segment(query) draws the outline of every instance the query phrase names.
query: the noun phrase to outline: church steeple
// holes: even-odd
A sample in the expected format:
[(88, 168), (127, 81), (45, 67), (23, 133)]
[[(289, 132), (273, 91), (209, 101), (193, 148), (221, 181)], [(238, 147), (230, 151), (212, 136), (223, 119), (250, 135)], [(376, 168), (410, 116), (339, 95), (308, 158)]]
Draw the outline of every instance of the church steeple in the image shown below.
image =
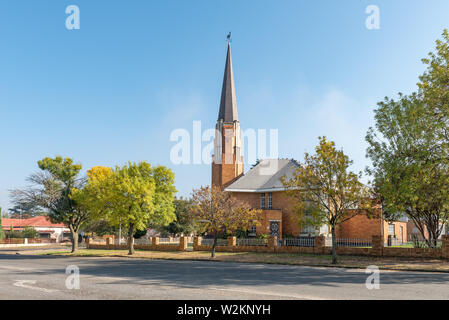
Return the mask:
[(238, 118), (233, 73), (230, 40), (230, 33), (228, 39), (227, 53), (220, 104), (219, 114), (216, 126), (216, 131), (214, 143), (214, 152), (212, 164), (212, 185), (221, 187), (225, 187), (240, 177), (243, 173), (243, 159), (241, 147), (242, 145), (240, 125)]
[(231, 43), (232, 42), (228, 41), (227, 55), (223, 80), (222, 90), (218, 120), (218, 121), (222, 120), (225, 122), (229, 122), (238, 121), (238, 116), (236, 99), (234, 82), (232, 62), (231, 49)]

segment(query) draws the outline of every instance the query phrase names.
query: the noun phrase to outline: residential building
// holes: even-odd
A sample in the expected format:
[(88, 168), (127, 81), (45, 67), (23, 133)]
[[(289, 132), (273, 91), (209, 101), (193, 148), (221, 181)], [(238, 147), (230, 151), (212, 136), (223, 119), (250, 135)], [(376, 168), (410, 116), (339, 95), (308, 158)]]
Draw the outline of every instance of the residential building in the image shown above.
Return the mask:
[(38, 216), (25, 219), (14, 219), (2, 218), (2, 227), (4, 231), (10, 231), (11, 229), (14, 231), (22, 231), (26, 227), (33, 227), (39, 234), (39, 238), (44, 241), (55, 242), (59, 243), (65, 240), (70, 240), (71, 236), (70, 229), (66, 227), (61, 223), (52, 223), (47, 216)]

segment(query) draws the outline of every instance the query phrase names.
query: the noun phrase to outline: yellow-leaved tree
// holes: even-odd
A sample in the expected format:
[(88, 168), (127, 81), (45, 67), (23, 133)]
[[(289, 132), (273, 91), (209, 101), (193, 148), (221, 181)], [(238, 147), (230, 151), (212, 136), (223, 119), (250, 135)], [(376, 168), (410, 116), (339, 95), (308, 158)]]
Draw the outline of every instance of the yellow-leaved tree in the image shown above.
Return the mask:
[(216, 186), (211, 187), (207, 186), (193, 191), (192, 198), (192, 205), (190, 211), (201, 228), (203, 232), (206, 231), (214, 235), (214, 240), (210, 257), (214, 257), (218, 238), (221, 235), (234, 232), (238, 230), (246, 230), (253, 225), (258, 225), (257, 219), (261, 212), (261, 209), (253, 209), (246, 203), (238, 200), (232, 197), (231, 193), (227, 192)]
[(361, 173), (357, 174), (349, 170), (352, 160), (341, 150), (337, 150), (334, 142), (328, 140), (324, 137), (319, 137), (319, 145), (315, 148), (316, 153), (312, 155), (306, 153), (304, 163), (296, 171), (291, 179), (282, 178), (283, 183), (287, 190), (287, 195), (293, 199), (294, 203), (293, 211), (297, 214), (303, 225), (309, 225), (320, 226), (324, 224), (330, 226), (332, 235), (332, 263), (337, 263), (336, 246), (336, 227), (363, 211), (369, 210), (371, 203), (367, 189), (360, 181)]
[(134, 254), (134, 235), (137, 230), (145, 230), (149, 224), (156, 225), (167, 225), (175, 219), (174, 196), (176, 192), (174, 185), (174, 173), (169, 169), (163, 166), (152, 167), (148, 162), (131, 163), (114, 169), (102, 167), (92, 168), (88, 173), (88, 182), (84, 189), (72, 193), (78, 203), (82, 203), (86, 210), (91, 211), (91, 217), (104, 219), (113, 226), (123, 226), (128, 229), (128, 239), (129, 255)]

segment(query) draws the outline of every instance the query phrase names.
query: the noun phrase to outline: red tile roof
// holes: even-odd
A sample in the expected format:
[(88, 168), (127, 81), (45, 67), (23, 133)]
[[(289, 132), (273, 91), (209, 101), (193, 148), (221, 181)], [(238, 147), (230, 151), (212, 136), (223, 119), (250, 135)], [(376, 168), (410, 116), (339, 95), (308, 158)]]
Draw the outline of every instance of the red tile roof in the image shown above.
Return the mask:
[(60, 223), (55, 224), (50, 222), (50, 220), (45, 216), (37, 216), (32, 218), (24, 219), (12, 219), (4, 218), (2, 219), (2, 223), (3, 229), (10, 229), (10, 227), (15, 227), (13, 228), (29, 226), (34, 227), (51, 227), (56, 228), (65, 227), (64, 224)]

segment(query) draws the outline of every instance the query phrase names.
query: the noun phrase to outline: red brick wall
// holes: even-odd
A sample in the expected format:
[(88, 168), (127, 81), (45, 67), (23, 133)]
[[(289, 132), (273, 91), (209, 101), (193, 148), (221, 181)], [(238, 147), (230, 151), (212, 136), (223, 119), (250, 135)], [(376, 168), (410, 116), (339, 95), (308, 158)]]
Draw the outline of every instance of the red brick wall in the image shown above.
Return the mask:
[[(409, 220), (407, 224), (407, 236), (409, 240), (412, 240), (412, 235), (416, 235), (418, 239), (418, 240), (423, 241), (424, 239), (424, 238), (419, 230), (413, 221)], [(424, 225), (424, 233), (427, 238), (429, 236), (428, 233), (427, 229)], [(415, 233), (414, 228), (416, 228), (417, 229)]]
[(244, 170), (243, 163), (243, 156), (241, 159), (237, 159), (235, 150), (236, 144), (236, 130), (233, 124), (224, 124), (222, 132), (222, 154), (218, 155), (214, 155), (217, 159), (221, 159), (221, 163), (218, 164), (214, 162), (212, 164), (212, 185), (216, 186), (225, 187), (229, 185), (242, 175)]
[(374, 235), (381, 235), (382, 230), (381, 219), (370, 219), (364, 214), (362, 215), (358, 215), (340, 224), (337, 228), (336, 232), (336, 236), (340, 238), (349, 238), (366, 239), (370, 239)]
[[(390, 222), (384, 221), (382, 226), (382, 218), (369, 218), (364, 214), (360, 214), (362, 215), (357, 215), (350, 219), (344, 222), (337, 227), (337, 237), (346, 238), (369, 239), (375, 235), (383, 235), (384, 241), (386, 242), (388, 238), (389, 226)], [(391, 222), (394, 226), (396, 238), (401, 241), (401, 225), (402, 227), (402, 236), (403, 242), (407, 242), (407, 223), (395, 221), (396, 222)], [(380, 208), (378, 213), (380, 215)], [(383, 227), (383, 233), (381, 232)]]
[[(269, 234), (269, 220), (281, 220), (281, 235), (289, 235), (298, 236), (301, 230), (295, 217), (291, 212), (291, 201), (285, 194), (285, 192), (272, 192), (272, 206), (273, 210), (265, 209), (260, 221), (262, 226), (257, 227), (257, 234)], [(248, 203), (251, 207), (260, 209), (260, 193), (250, 192), (233, 192), (232, 195), (239, 200)], [(266, 208), (268, 208), (268, 193), (266, 193), (265, 198)]]

